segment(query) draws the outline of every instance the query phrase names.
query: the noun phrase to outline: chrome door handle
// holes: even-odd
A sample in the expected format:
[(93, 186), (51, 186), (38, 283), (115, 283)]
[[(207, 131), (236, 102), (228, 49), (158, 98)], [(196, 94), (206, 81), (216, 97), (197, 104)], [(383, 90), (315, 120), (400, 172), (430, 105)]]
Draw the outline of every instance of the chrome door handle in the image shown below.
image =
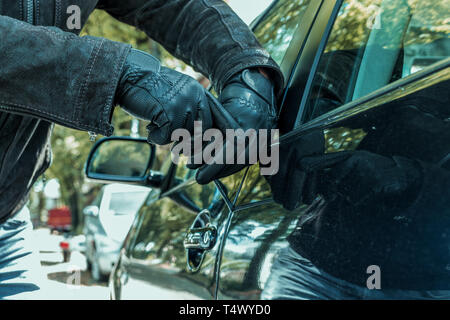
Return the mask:
[(214, 226), (209, 226), (202, 228), (191, 228), (186, 235), (184, 241), (184, 245), (185, 249), (194, 249), (209, 250), (213, 248), (216, 242), (217, 230)]
[(202, 264), (205, 255), (207, 251), (212, 249), (216, 243), (217, 237), (217, 230), (215, 226), (211, 225), (211, 213), (206, 208), (198, 214), (191, 227), (188, 231), (186, 235), (183, 243), (186, 250), (187, 266), (188, 270), (192, 272), (197, 272)]

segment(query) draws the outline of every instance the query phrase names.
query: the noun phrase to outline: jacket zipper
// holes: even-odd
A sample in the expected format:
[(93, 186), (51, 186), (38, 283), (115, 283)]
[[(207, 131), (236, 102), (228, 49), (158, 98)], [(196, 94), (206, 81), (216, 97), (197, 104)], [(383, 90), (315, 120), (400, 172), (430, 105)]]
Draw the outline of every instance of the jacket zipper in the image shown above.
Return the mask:
[(34, 22), (34, 0), (24, 0), (23, 2), (24, 6), (26, 9), (26, 14), (25, 21), (28, 23), (33, 24)]

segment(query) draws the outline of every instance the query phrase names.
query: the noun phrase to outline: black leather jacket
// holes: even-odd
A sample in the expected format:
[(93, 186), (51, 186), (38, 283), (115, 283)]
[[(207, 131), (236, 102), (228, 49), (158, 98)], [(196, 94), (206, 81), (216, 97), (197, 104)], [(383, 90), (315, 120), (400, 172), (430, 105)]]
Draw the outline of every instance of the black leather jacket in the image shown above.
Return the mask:
[(90, 131), (108, 136), (114, 131), (110, 123), (114, 103), (113, 98), (125, 58), (130, 49), (129, 45), (92, 37), (78, 37), (79, 30), (68, 30), (67, 21), (72, 13), (67, 13), (67, 8), (72, 5), (80, 6), (82, 26), (95, 8), (103, 9), (119, 20), (142, 29), (153, 39), (159, 42), (170, 52), (210, 78), (218, 91), (233, 74), (250, 67), (265, 67), (272, 71), (277, 87), (282, 88), (282, 75), (277, 65), (260, 45), (248, 28), (222, 0), (53, 0), (0, 0), (0, 114), (0, 222), (14, 214), (25, 204), (30, 188), (51, 162), (50, 138), (53, 122), (76, 129)]

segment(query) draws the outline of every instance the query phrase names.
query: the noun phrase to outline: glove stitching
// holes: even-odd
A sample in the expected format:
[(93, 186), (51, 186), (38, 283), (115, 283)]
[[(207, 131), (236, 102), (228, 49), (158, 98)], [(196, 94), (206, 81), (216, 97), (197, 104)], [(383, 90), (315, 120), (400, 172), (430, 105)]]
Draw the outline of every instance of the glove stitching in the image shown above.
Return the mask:
[[(142, 82), (142, 86), (148, 88), (146, 87), (155, 88), (157, 85), (158, 79), (156, 78), (158, 77), (152, 77), (147, 79)], [(147, 92), (149, 92), (151, 94), (148, 89)]]
[(260, 112), (261, 111), (259, 107), (255, 104), (242, 98), (239, 98), (239, 102), (242, 107), (245, 107), (250, 109), (254, 111)]
[(183, 89), (185, 85), (190, 79), (190, 78), (186, 76), (187, 77), (180, 77), (174, 85), (175, 86), (171, 87), (162, 95), (161, 100), (163, 101), (170, 102), (175, 96), (179, 94), (179, 92)]

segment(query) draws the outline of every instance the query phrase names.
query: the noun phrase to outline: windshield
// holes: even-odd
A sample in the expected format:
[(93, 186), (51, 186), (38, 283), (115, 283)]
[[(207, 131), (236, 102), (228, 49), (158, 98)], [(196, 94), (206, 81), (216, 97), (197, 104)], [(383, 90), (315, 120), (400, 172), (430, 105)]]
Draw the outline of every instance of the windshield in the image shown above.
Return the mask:
[(111, 194), (111, 200), (109, 208), (110, 213), (117, 215), (126, 215), (135, 214), (138, 209), (139, 209), (148, 193), (149, 192), (117, 192)]
[(125, 238), (137, 212), (145, 200), (148, 194), (148, 191), (138, 191), (136, 192), (117, 192), (111, 193), (111, 197), (109, 206), (107, 210), (102, 211), (100, 218), (103, 226), (107, 235), (115, 241), (122, 242)]

